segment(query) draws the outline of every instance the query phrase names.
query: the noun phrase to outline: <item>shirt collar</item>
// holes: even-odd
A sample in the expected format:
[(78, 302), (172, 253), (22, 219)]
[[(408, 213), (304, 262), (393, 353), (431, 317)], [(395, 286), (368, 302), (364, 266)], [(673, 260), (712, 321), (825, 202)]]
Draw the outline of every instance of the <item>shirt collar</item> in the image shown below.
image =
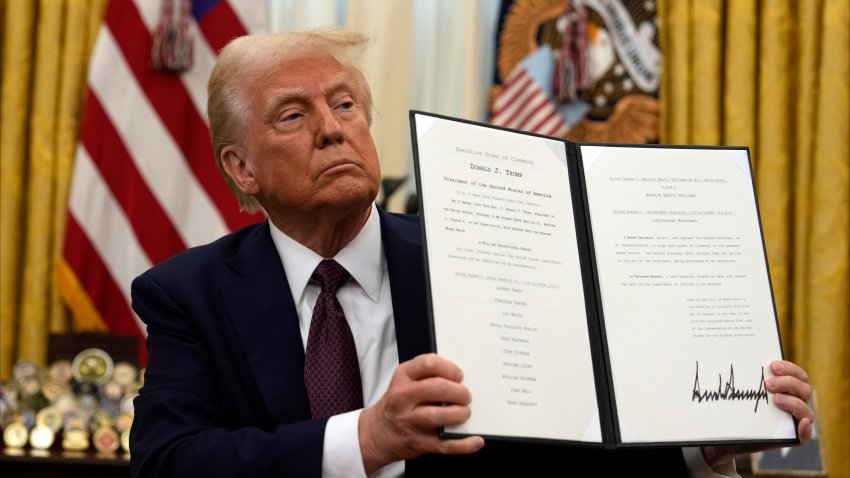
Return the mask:
[[(379, 301), (383, 274), (385, 269), (385, 258), (382, 252), (380, 221), (376, 206), (374, 202), (369, 217), (358, 235), (333, 258), (348, 271), (369, 298), (375, 302)], [(313, 272), (323, 257), (291, 238), (281, 231), (270, 221), (271, 236), (282, 262), (295, 304), (299, 303)]]

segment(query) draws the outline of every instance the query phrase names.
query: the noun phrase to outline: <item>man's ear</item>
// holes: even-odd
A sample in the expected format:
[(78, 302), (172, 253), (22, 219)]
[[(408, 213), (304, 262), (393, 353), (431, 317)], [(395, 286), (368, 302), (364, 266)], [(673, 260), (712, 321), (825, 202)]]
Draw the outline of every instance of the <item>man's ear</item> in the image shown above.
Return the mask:
[(236, 144), (232, 144), (224, 147), (221, 151), (221, 159), (223, 168), (242, 193), (249, 195), (256, 195), (260, 190), (253, 167), (247, 159), (247, 155), (244, 148)]

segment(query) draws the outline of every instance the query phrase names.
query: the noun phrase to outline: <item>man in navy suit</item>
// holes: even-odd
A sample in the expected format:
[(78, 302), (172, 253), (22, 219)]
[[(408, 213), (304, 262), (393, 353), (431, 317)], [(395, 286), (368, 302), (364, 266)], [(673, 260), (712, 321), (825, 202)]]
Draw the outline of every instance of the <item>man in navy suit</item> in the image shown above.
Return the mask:
[[(721, 448), (611, 451), (548, 445), (487, 443), (480, 436), (442, 441), (434, 429), (463, 422), (468, 418), (471, 395), (462, 382), (462, 371), (448, 359), (430, 353), (420, 227), (417, 217), (384, 213), (374, 205), (380, 182), (379, 159), (370, 133), (371, 95), (366, 80), (352, 59), (365, 46), (365, 36), (342, 29), (243, 37), (223, 48), (210, 79), (208, 110), (213, 143), (219, 168), (245, 211), (264, 211), (269, 220), (237, 231), (205, 246), (190, 249), (156, 266), (135, 280), (132, 289), (133, 307), (148, 327), (149, 360), (143, 389), (135, 402), (135, 419), (131, 435), (132, 467), (135, 476), (400, 476), (533, 474), (539, 466), (554, 465), (561, 472), (589, 467), (602, 474), (633, 473), (636, 468), (667, 476), (719, 471), (734, 474), (733, 449)], [(312, 311), (320, 291), (310, 274), (322, 260), (332, 258), (352, 275), (335, 294), (351, 330), (359, 364), (364, 407), (327, 418), (312, 419), (303, 366)], [(810, 392), (803, 371), (789, 362), (776, 362), (775, 381), (767, 383), (779, 406), (796, 416), (802, 440), (808, 439), (813, 416), (806, 403)]]

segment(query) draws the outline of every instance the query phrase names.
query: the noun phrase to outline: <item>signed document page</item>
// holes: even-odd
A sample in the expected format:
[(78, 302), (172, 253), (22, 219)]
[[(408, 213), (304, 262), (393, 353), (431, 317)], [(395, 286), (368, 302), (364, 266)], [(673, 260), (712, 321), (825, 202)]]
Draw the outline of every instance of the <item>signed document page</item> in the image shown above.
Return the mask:
[(791, 439), (796, 437), (791, 416), (773, 406), (773, 396), (764, 390), (770, 362), (782, 355), (747, 150), (580, 145), (610, 364), (621, 442), (626, 443)]
[(437, 353), (457, 363), (464, 372), (463, 382), (472, 391), (471, 418), (462, 426), (446, 429), (448, 433), (593, 442), (602, 442), (588, 328), (564, 142), (415, 113), (414, 118), (418, 176)]

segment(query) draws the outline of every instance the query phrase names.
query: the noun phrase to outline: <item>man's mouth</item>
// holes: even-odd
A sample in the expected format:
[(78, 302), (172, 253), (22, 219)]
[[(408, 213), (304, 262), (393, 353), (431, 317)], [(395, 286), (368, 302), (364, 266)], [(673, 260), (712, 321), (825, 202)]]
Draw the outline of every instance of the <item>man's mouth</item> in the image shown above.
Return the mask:
[(339, 159), (330, 161), (325, 167), (322, 171), (322, 174), (330, 172), (333, 172), (338, 169), (344, 168), (348, 166), (352, 166), (354, 165), (353, 161), (343, 158), (345, 159)]

